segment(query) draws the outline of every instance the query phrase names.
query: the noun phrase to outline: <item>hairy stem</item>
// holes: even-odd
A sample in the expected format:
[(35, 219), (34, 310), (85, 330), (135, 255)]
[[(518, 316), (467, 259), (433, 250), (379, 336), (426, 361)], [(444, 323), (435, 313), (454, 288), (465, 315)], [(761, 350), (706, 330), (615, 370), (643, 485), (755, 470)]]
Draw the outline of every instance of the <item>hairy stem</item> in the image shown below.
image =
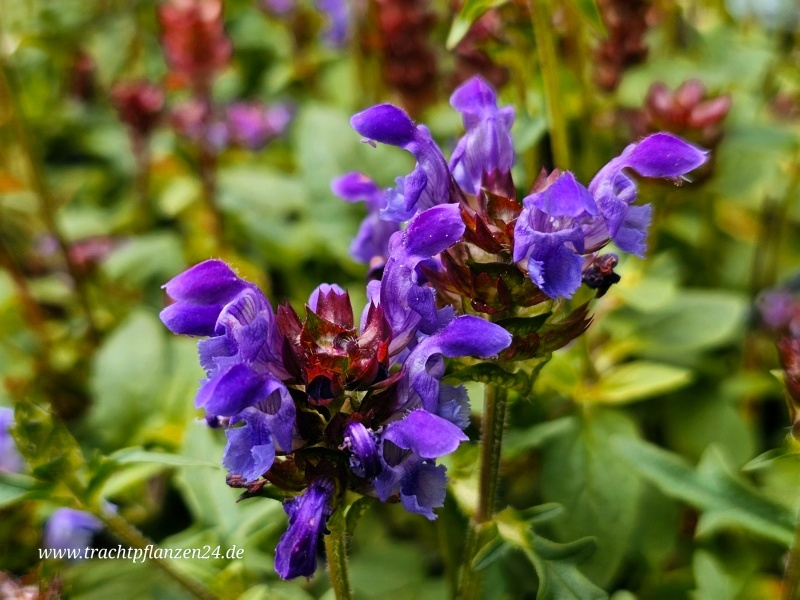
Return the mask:
[(504, 388), (488, 383), (485, 387), (484, 402), (484, 409), (481, 428), (481, 443), (478, 497), (478, 505), (471, 521), (466, 544), (466, 554), (457, 595), (458, 599), (480, 598), (480, 575), (471, 569), (471, 563), (479, 548), (480, 533), (484, 524), (494, 516), (499, 478), (501, 452), (507, 401), (507, 392)]
[[(131, 547), (147, 552), (148, 546), (153, 547), (152, 542), (142, 534), (132, 525), (119, 515), (100, 512), (96, 515), (103, 521), (109, 532)], [(147, 558), (161, 569), (173, 580), (193, 596), (201, 600), (215, 600), (219, 597), (197, 580), (175, 568), (171, 561), (150, 556)]]
[(529, 4), (537, 51), (543, 81), (550, 128), (550, 137), (555, 168), (568, 169), (570, 165), (569, 146), (566, 121), (562, 108), (563, 104), (560, 92), (559, 77), (554, 32), (550, 19), (550, 4), (548, 0), (529, 0)]
[(349, 578), (348, 564), (346, 552), (346, 529), (342, 522), (341, 526), (331, 526), (331, 533), (324, 536), (330, 581), (337, 600), (351, 600), (352, 594)]

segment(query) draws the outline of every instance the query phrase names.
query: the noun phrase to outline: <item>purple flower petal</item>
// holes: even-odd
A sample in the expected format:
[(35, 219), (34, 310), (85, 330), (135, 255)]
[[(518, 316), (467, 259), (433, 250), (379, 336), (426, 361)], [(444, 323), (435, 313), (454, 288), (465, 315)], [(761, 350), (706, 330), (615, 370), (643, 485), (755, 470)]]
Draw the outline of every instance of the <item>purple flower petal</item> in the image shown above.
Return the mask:
[(572, 173), (567, 171), (562, 173), (554, 182), (541, 192), (525, 198), (523, 202), (527, 206), (532, 206), (552, 217), (566, 217), (577, 218), (593, 216), (598, 214), (598, 209), (593, 198), (587, 189), (577, 181)]
[(263, 397), (256, 402), (255, 408), (262, 412), (269, 428), (279, 449), (289, 453), (292, 449), (292, 442), (295, 429), (296, 408), (293, 400), (286, 386), (281, 381), (269, 376), (264, 383), (261, 393)]
[(454, 452), (462, 441), (468, 440), (467, 436), (454, 424), (443, 418), (424, 410), (414, 410), (401, 420), (392, 422), (387, 426), (382, 439), (390, 441), (401, 448), (410, 450), (423, 458), (434, 459)]
[(45, 526), (43, 544), (45, 548), (66, 550), (81, 551), (90, 546), (93, 534), (101, 530), (103, 526), (99, 519), (87, 512), (66, 508), (59, 508), (52, 513)]
[(581, 269), (583, 262), (583, 257), (575, 252), (574, 246), (583, 243), (582, 235), (578, 227), (573, 229), (547, 234), (534, 234), (535, 241), (528, 256), (527, 269), (532, 281), (545, 293), (552, 298), (564, 297), (571, 298), (575, 291), (581, 286)]
[(196, 406), (205, 408), (208, 413), (224, 416), (235, 416), (261, 399), (265, 382), (263, 377), (244, 364), (238, 363), (206, 382), (199, 391), (196, 398)]
[(415, 210), (424, 210), (440, 204), (448, 203), (453, 200), (452, 178), (443, 154), (432, 138), (427, 128), (421, 125), (416, 127), (407, 114), (400, 109), (388, 104), (382, 104), (370, 108), (351, 117), (351, 124), (356, 131), (366, 138), (402, 148), (410, 152), (417, 160), (417, 165), (411, 173), (398, 182), (397, 194), (387, 196), (387, 207), (382, 213), (382, 218), (394, 220), (404, 220), (410, 217)]
[(245, 425), (241, 427), (233, 427), (226, 430), (226, 434), (228, 441), (224, 451), (222, 463), (229, 473), (244, 476), (246, 484), (255, 481), (272, 466), (275, 456), (275, 449), (272, 435), (265, 414), (254, 408), (248, 408), (231, 420), (232, 425), (239, 421), (244, 421)]
[(331, 512), (331, 503), (335, 489), (334, 481), (328, 477), (319, 477), (302, 494), (284, 503), (284, 509), (289, 517), (289, 526), (276, 547), (275, 562), (275, 570), (282, 579), (292, 579), (299, 576), (311, 577), (316, 569), (317, 548), (320, 538), (326, 530), (326, 521)]
[(650, 136), (638, 143), (629, 145), (620, 156), (612, 160), (597, 173), (590, 184), (588, 189), (595, 199), (606, 224), (608, 234), (615, 243), (622, 243), (634, 253), (638, 255), (643, 254), (645, 247), (646, 228), (649, 221), (649, 215), (640, 210), (637, 214), (627, 217), (629, 207), (636, 199), (636, 183), (623, 172), (627, 167), (645, 177), (678, 178), (703, 164), (707, 159), (707, 153), (675, 136), (665, 133), (659, 133)]
[(480, 189), (484, 173), (501, 172), (509, 173), (514, 161), (513, 141), (509, 132), (514, 120), (514, 110), (511, 106), (498, 110), (496, 94), (489, 84), (476, 75), (454, 91), (450, 100), (451, 105), (462, 114), (466, 133), (459, 143), (450, 161), (450, 167), (454, 177), (464, 191), (476, 195)]
[(433, 335), (421, 341), (406, 359), (405, 367), (412, 387), (419, 395), (426, 410), (434, 413), (438, 403), (440, 382), (438, 378), (430, 373), (427, 367), (429, 359), (438, 355), (449, 357), (478, 356), (485, 357), (493, 356), (510, 345), (512, 338), (506, 330), (499, 326), (474, 316), (467, 315), (455, 318), (449, 324)]
[(345, 429), (343, 446), (350, 450), (351, 454), (350, 463), (352, 470), (357, 476), (371, 479), (377, 476), (383, 468), (375, 433), (368, 429), (358, 422), (351, 422)]
[(176, 300), (206, 305), (225, 304), (250, 284), (238, 277), (224, 262), (217, 260), (208, 260), (191, 268), (175, 277), (163, 286), (169, 296)]
[(14, 413), (12, 409), (7, 407), (0, 407), (0, 471), (18, 473), (23, 470), (25, 463), (23, 458), (20, 454), (15, 441), (9, 430), (14, 426)]
[(422, 515), (431, 520), (435, 520), (437, 517), (432, 508), (443, 507), (446, 494), (446, 470), (444, 466), (423, 461), (415, 464), (404, 475), (400, 483), (401, 503), (409, 512)]

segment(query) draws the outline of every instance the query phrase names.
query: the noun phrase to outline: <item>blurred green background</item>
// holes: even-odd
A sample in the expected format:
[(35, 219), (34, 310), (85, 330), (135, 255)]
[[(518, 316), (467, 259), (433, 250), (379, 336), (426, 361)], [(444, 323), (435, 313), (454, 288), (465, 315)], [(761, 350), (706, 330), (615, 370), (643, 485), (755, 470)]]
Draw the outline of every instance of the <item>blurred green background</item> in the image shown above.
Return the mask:
[[(497, 0), (367, 0), (349, 3), (347, 39), (337, 48), (324, 36), (330, 17), (308, 0), (296, 0), (288, 10), (249, 0), (226, 0), (223, 25), (233, 53), (214, 73), (204, 99), (218, 113), (237, 101), (289, 106), (292, 117), (284, 132), (256, 151), (227, 143), (211, 149), (179, 132), (176, 114), (199, 93), (165, 58), (156, 1), (0, 0), (0, 406), (16, 406), (20, 444), (29, 464), (23, 474), (0, 473), (0, 570), (14, 577), (9, 584), (49, 588), (72, 598), (177, 598), (186, 593), (153, 564), (115, 560), (62, 563), (38, 560), (43, 523), (57, 506), (98, 507), (104, 500), (161, 547), (244, 547), (243, 560), (179, 560), (176, 565), (224, 598), (332, 598), (323, 567), (310, 581), (280, 582), (272, 569), (273, 551), (287, 521), (279, 501), (259, 498), (238, 502), (219, 465), (225, 434), (206, 428), (192, 400), (202, 374), (193, 341), (170, 336), (156, 316), (167, 301), (160, 286), (186, 267), (211, 257), (222, 257), (263, 288), (273, 304), (289, 299), (298, 309), (319, 282), (338, 282), (363, 307), (366, 267), (351, 261), (347, 250), (365, 211), (335, 198), (328, 187), (333, 176), (359, 169), (387, 187), (414, 165), (400, 149), (362, 145), (348, 117), (374, 102), (394, 101), (428, 126), (448, 156), (462, 131), (459, 115), (446, 103), (451, 90), (470, 75), (481, 74), (499, 87), (501, 103), (515, 105), (516, 185), (524, 193), (543, 166), (570, 168), (585, 182), (607, 161), (646, 132), (667, 128), (713, 151), (710, 167), (682, 186), (642, 181), (639, 197), (655, 206), (648, 257), (622, 259), (622, 281), (594, 306), (594, 323), (583, 340), (557, 354), (541, 373), (533, 398), (517, 398), (511, 408), (503, 468), (503, 502), (519, 509), (555, 501), (565, 510), (541, 529), (561, 543), (595, 535), (598, 550), (579, 568), (616, 599), (776, 598), (800, 493), (800, 462), (784, 440), (790, 425), (772, 335), (759, 327), (753, 304), (760, 291), (790, 279), (800, 264), (800, 50), (796, 2), (730, 0), (549, 0), (545, 4), (558, 63), (558, 100), (568, 128), (570, 165), (553, 164), (543, 81), (527, 4)], [(351, 538), (353, 584), (360, 598), (444, 598), (450, 596), (465, 529), (464, 509), (473, 502), (476, 443), (465, 444), (447, 463), (453, 485), (435, 524), (390, 505), (371, 505)], [(165, 98), (159, 124), (138, 141), (115, 108), (113, 88), (132, 79), (159, 85)], [(535, 598), (538, 579), (523, 553), (508, 552), (486, 569), (486, 598)], [(730, 99), (730, 111), (718, 104), (692, 116), (692, 108), (721, 97)], [(117, 538), (107, 530), (94, 537), (97, 547), (117, 547)], [(476, 422), (480, 416), (480, 389), (472, 394)], [(659, 81), (669, 90), (656, 97), (650, 87)]]

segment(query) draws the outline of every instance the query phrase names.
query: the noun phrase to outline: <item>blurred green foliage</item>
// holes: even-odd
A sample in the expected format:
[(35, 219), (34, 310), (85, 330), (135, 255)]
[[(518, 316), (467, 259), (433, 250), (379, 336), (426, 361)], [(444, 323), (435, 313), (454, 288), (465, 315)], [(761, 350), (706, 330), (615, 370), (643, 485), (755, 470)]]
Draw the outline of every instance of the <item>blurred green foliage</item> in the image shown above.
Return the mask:
[[(349, 48), (329, 49), (318, 38), (325, 19), (305, 0), (289, 16), (268, 15), (249, 0), (225, 2), (225, 24), (234, 46), (233, 61), (213, 85), (214, 100), (290, 101), (296, 113), (287, 134), (256, 153), (232, 148), (217, 156), (217, 202), (225, 225), (223, 246), (212, 236), (194, 149), (164, 122), (152, 137), (144, 198), (139, 197), (140, 172), (126, 131), (109, 100), (113, 83), (137, 77), (166, 83), (168, 107), (178, 104), (187, 92), (171, 84), (161, 48), (155, 1), (0, 0), (0, 267), (0, 405), (16, 407), (16, 435), (30, 468), (23, 474), (0, 474), (0, 569), (30, 584), (59, 582), (68, 598), (177, 598), (186, 593), (153, 564), (113, 560), (54, 564), (38, 560), (42, 523), (61, 504), (101, 512), (106, 501), (156, 543), (167, 548), (244, 547), (244, 559), (180, 560), (173, 566), (227, 599), (332, 598), (324, 568), (308, 581), (280, 582), (273, 571), (273, 551), (287, 521), (279, 501), (260, 498), (238, 501), (219, 464), (225, 435), (205, 427), (192, 399), (202, 374), (192, 341), (171, 337), (156, 318), (166, 300), (160, 286), (187, 266), (213, 256), (225, 258), (265, 289), (273, 303), (288, 299), (298, 308), (320, 282), (347, 286), (356, 306), (364, 305), (364, 269), (347, 256), (363, 210), (334, 198), (329, 180), (347, 171), (360, 169), (386, 186), (413, 166), (404, 152), (362, 144), (349, 125), (349, 115), (375, 101), (410, 102), (384, 77), (373, 6), (359, 15)], [(674, 87), (698, 77), (712, 95), (729, 94), (733, 102), (709, 174), (681, 188), (642, 182), (640, 196), (655, 205), (649, 256), (622, 260), (622, 281), (593, 306), (594, 322), (585, 338), (551, 358), (529, 394), (513, 392), (503, 461), (503, 510), (485, 533), (484, 547), (473, 565), (485, 575), (485, 598), (748, 599), (776, 598), (792, 536), (800, 487), (800, 460), (785, 439), (788, 423), (772, 339), (754, 326), (753, 301), (759, 291), (790, 277), (800, 264), (800, 47), (796, 32), (730, 13), (722, 1), (653, 2), (645, 61), (624, 71), (619, 89), (604, 93), (593, 82), (593, 48), (608, 35), (602, 12), (612, 2), (550, 0), (561, 64), (560, 87), (575, 171), (584, 181), (635, 137), (632, 123), (654, 81)], [(429, 40), (439, 64), (434, 96), (408, 105), (448, 150), (460, 134), (460, 121), (445, 103), (453, 81), (465, 73), (458, 51), (476, 19), (490, 9), (498, 30), (480, 43), (488, 59), (508, 72), (500, 99), (517, 107), (515, 183), (526, 190), (543, 165), (551, 169), (547, 115), (525, 3), (468, 0), (458, 9), (440, 0), (428, 7), (436, 21)], [(450, 596), (476, 491), (474, 442), (449, 459), (451, 493), (435, 524), (407, 514), (399, 506), (369, 505), (351, 539), (353, 584), (358, 598), (442, 598)], [(475, 420), (480, 419), (480, 383), (470, 386)], [(106, 529), (94, 543), (116, 548), (115, 532)], [(79, 251), (94, 241), (101, 250), (81, 261)], [(64, 248), (72, 253), (73, 270), (64, 260)]]

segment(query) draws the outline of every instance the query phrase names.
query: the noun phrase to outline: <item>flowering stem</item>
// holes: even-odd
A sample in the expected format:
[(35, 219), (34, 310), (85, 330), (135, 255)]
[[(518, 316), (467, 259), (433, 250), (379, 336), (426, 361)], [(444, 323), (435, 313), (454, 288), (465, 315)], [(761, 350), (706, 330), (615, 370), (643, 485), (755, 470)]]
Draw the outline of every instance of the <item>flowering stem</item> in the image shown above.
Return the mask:
[(17, 263), (12, 253), (7, 247), (1, 238), (0, 241), (0, 266), (6, 269), (9, 273), (32, 329), (36, 334), (45, 351), (49, 345), (49, 337), (46, 331), (45, 320), (40, 307), (33, 295), (24, 274)]
[(150, 160), (149, 139), (145, 136), (134, 132), (132, 135), (132, 142), (133, 152), (136, 163), (135, 181), (137, 201), (137, 213), (136, 217), (137, 223), (144, 231), (148, 228), (150, 224), (149, 191), (150, 169)]
[(217, 163), (215, 155), (202, 141), (199, 148), (199, 161), (202, 195), (203, 201), (206, 207), (211, 220), (211, 229), (218, 248), (222, 248), (224, 244), (222, 216), (217, 205), (217, 182), (216, 173)]
[(800, 514), (795, 526), (794, 537), (786, 568), (782, 587), (781, 600), (796, 600), (800, 599)]
[(471, 563), (478, 550), (480, 534), (484, 524), (492, 519), (495, 509), (503, 435), (507, 402), (507, 390), (494, 384), (486, 384), (484, 396), (484, 409), (481, 428), (481, 444), (478, 501), (477, 509), (471, 521), (466, 544), (466, 559), (461, 572), (461, 579), (457, 595), (458, 599), (476, 598), (480, 596), (480, 577), (471, 567)]
[(0, 54), (0, 94), (6, 97), (14, 117), (13, 121), (15, 126), (18, 141), (28, 164), (28, 169), (34, 192), (39, 200), (40, 215), (46, 227), (55, 240), (62, 256), (69, 275), (73, 281), (78, 300), (86, 316), (90, 338), (95, 341), (98, 337), (97, 328), (92, 313), (85, 279), (72, 258), (67, 241), (55, 217), (57, 208), (56, 203), (46, 182), (45, 176), (33, 149), (26, 121), (16, 93), (19, 89), (8, 66), (4, 57)]
[(484, 402), (484, 410), (482, 426), (482, 442), (480, 460), (480, 473), (478, 506), (474, 518), (476, 524), (482, 524), (491, 519), (494, 513), (499, 476), (499, 468), (501, 453), (502, 439), (505, 422), (507, 393), (505, 389), (492, 384), (487, 384), (485, 389)]
[(348, 565), (346, 551), (346, 528), (343, 521), (337, 524), (329, 523), (331, 531), (330, 534), (324, 536), (330, 581), (337, 600), (351, 600), (352, 594), (349, 578)]
[(550, 127), (550, 135), (553, 158), (556, 167), (568, 170), (570, 162), (566, 120), (562, 110), (558, 72), (558, 68), (552, 24), (549, 22), (550, 9), (548, 0), (529, 0), (529, 5), (539, 61), (542, 74)]
[[(101, 519), (107, 528), (112, 534), (131, 547), (147, 552), (148, 545), (152, 551), (153, 546), (152, 542), (137, 530), (133, 525), (117, 514), (109, 514), (103, 511), (96, 511), (97, 516)], [(219, 597), (195, 579), (175, 568), (171, 562), (164, 559), (150, 556), (147, 558), (156, 565), (194, 597), (203, 600), (215, 600)]]

